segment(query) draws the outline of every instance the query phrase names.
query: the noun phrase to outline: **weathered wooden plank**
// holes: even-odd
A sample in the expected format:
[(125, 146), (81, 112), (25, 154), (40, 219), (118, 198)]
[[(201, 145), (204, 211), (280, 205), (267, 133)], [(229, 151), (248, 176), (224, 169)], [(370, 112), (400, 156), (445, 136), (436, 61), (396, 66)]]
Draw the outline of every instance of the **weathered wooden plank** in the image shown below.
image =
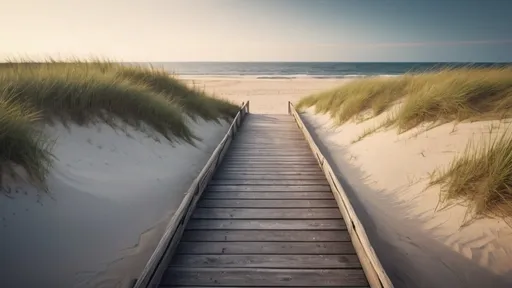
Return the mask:
[(247, 255), (254, 254), (264, 254), (268, 255), (272, 254), (289, 255), (299, 254), (304, 255), (311, 255), (320, 254), (318, 255), (356, 254), (351, 242), (181, 242), (175, 254), (188, 254), (211, 255), (219, 254), (230, 255), (243, 254)]
[(273, 127), (269, 129), (244, 129), (240, 131), (240, 134), (247, 135), (258, 135), (262, 134), (267, 135), (274, 135), (278, 137), (281, 136), (288, 134), (291, 134), (304, 137), (301, 133), (300, 130), (295, 127)]
[(320, 174), (309, 174), (289, 175), (269, 174), (271, 173), (263, 174), (250, 174), (244, 173), (246, 174), (238, 173), (217, 173), (214, 177), (215, 180), (318, 180), (325, 179), (325, 176)]
[(279, 146), (282, 143), (290, 142), (301, 146), (290, 146), (296, 149), (304, 147), (309, 147), (303, 138), (299, 139), (300, 138), (280, 138), (275, 135), (268, 137), (256, 136), (249, 138), (250, 137), (239, 138), (233, 143), (239, 146), (259, 144), (268, 144), (268, 146), (274, 146), (275, 149), (279, 147), (283, 148), (285, 147)]
[(317, 199), (334, 199), (333, 193), (329, 192), (208, 192), (203, 195), (203, 199), (272, 199), (277, 200), (296, 199), (300, 199), (304, 200), (308, 199), (312, 200)]
[(225, 286), (243, 286), (306, 287), (316, 286), (325, 287), (363, 286), (368, 284), (362, 269), (275, 269), (253, 268), (196, 268), (174, 267), (167, 270), (162, 279), (162, 285), (190, 285), (204, 286), (208, 285)]
[[(288, 147), (296, 149), (309, 148), (310, 148), (307, 143), (303, 140), (290, 141), (288, 142), (292, 142), (296, 145), (294, 146), (280, 146), (280, 143), (273, 142), (267, 141), (261, 141), (265, 143), (257, 143), (255, 139), (250, 141), (237, 139), (233, 144), (233, 147), (237, 148), (242, 147), (249, 146), (253, 146), (254, 148), (265, 149), (272, 148), (276, 149), (280, 148), (282, 149)], [(282, 142), (284, 141), (280, 141), (278, 142)]]
[(312, 153), (310, 149), (305, 147), (286, 147), (290, 149), (283, 149), (283, 147), (280, 148), (276, 147), (261, 148), (245, 149), (234, 149), (236, 148), (231, 149), (231, 145), (230, 148), (229, 153), (256, 153), (254, 154), (263, 153), (284, 153), (282, 154), (289, 153), (307, 153), (312, 154)]
[(254, 172), (264, 172), (268, 173), (281, 172), (297, 172), (304, 173), (312, 171), (317, 172), (323, 173), (320, 168), (319, 166), (307, 166), (303, 167), (291, 167), (293, 168), (287, 167), (241, 167), (235, 168), (237, 167), (223, 167), (218, 170), (220, 173), (225, 172), (245, 172), (249, 173)]
[[(169, 286), (165, 285), (167, 286), (158, 286), (164, 288), (168, 287), (177, 288), (217, 288), (220, 286), (180, 286), (182, 285), (177, 286), (175, 285)], [(261, 288), (261, 286), (230, 286), (230, 288)], [(353, 286), (349, 287), (342, 287), (345, 288), (370, 288), (370, 286), (360, 286), (358, 285), (357, 287)], [(310, 288), (320, 288), (318, 287), (307, 287)], [(277, 287), (272, 287), (275, 288)]]
[(212, 192), (330, 192), (331, 188), (327, 186), (321, 185), (295, 186), (286, 186), (264, 185), (216, 185), (214, 186), (208, 186), (207, 191)]
[(196, 219), (191, 219), (186, 228), (188, 230), (202, 230), (206, 229), (211, 230), (345, 230), (346, 228), (345, 223), (340, 219), (310, 220), (311, 219), (293, 220), (240, 220), (236, 219), (228, 220), (222, 220), (216, 219), (212, 220)]
[(202, 199), (197, 205), (197, 207), (212, 208), (231, 208), (229, 207), (238, 208), (338, 208), (336, 201), (332, 200), (281, 200), (277, 201), (273, 200), (239, 200), (217, 199), (219, 200), (211, 199)]
[(304, 145), (305, 139), (303, 136), (285, 136), (287, 135), (280, 136), (277, 134), (272, 134), (256, 133), (252, 135), (242, 135), (241, 137), (237, 137), (237, 143), (244, 143), (256, 141), (269, 142), (283, 141), (302, 142)]
[(248, 242), (260, 241), (281, 242), (302, 242), (321, 241), (325, 242), (350, 241), (350, 237), (347, 230), (325, 231), (320, 231), (304, 230), (302, 231), (286, 230), (216, 230), (189, 230), (184, 233), (182, 241), (225, 241)]
[(214, 180), (210, 181), (209, 185), (255, 185), (282, 185), (290, 186), (313, 185), (328, 185), (327, 179), (311, 179), (309, 180)]
[(288, 132), (284, 132), (280, 133), (276, 132), (269, 133), (261, 132), (241, 132), (238, 136), (237, 140), (240, 139), (246, 140), (246, 139), (250, 140), (255, 139), (282, 139), (305, 140), (304, 136), (299, 133), (293, 132), (292, 133)]
[(307, 144), (302, 144), (298, 143), (291, 145), (286, 145), (282, 146), (277, 144), (265, 144), (251, 143), (247, 143), (245, 144), (232, 144), (234, 145), (229, 147), (235, 150), (252, 150), (256, 151), (256, 149), (265, 150), (275, 150), (280, 149), (278, 150), (282, 151), (288, 147), (291, 148), (299, 150), (311, 149), (310, 148)]
[(258, 126), (260, 127), (255, 126), (251, 127), (250, 126), (244, 127), (244, 129), (240, 132), (247, 133), (260, 133), (258, 132), (267, 133), (279, 132), (296, 133), (301, 133), (297, 126), (295, 124), (291, 124), (283, 123), (280, 128), (279, 125), (274, 125), (271, 127), (266, 127)]
[(309, 148), (303, 142), (305, 141), (258, 141), (254, 140), (256, 141), (242, 142), (238, 142), (233, 145), (236, 145), (235, 148), (248, 149), (262, 148), (266, 149), (271, 148), (280, 148), (284, 150), (288, 147), (300, 148), (305, 149), (303, 148)]
[[(264, 141), (256, 140), (252, 140), (245, 142), (234, 142), (234, 150), (243, 150), (248, 151), (248, 147), (252, 152), (253, 148), (255, 151), (260, 150), (273, 150), (282, 152), (286, 151), (286, 147), (288, 147), (295, 150), (304, 151), (309, 149), (309, 152), (311, 152), (310, 147), (305, 144), (305, 140), (288, 140), (280, 139), (282, 140), (277, 139), (271, 140), (261, 139)], [(295, 146), (281, 146), (282, 142), (292, 142)], [(267, 142), (265, 143), (259, 143), (261, 142)]]
[(263, 144), (267, 144), (278, 145), (290, 143), (295, 144), (300, 144), (304, 145), (305, 139), (301, 138), (302, 139), (296, 138), (279, 138), (275, 136), (271, 137), (265, 137), (257, 136), (259, 137), (254, 137), (248, 138), (250, 137), (239, 138), (239, 140), (235, 143), (238, 144), (256, 144), (254, 143)]
[(313, 154), (310, 150), (303, 148), (293, 148), (293, 150), (283, 149), (274, 149), (270, 148), (264, 149), (259, 149), (255, 148), (257, 149), (234, 149), (229, 151), (227, 155), (249, 155), (253, 154), (260, 155), (268, 154), (275, 155), (273, 154), (289, 155), (287, 154), (313, 155)]
[[(309, 148), (308, 144), (303, 140), (297, 140), (291, 141), (279, 140), (274, 141), (266, 140), (262, 141), (254, 140), (243, 140), (237, 139), (233, 144), (233, 146), (237, 148), (242, 147), (248, 146), (253, 146), (256, 148), (261, 148), (259, 149), (268, 148), (280, 148), (282, 149), (287, 147), (296, 148), (294, 149), (301, 148)], [(280, 145), (284, 143), (282, 142), (288, 142), (294, 144), (294, 146), (282, 146)]]
[(176, 255), (171, 263), (171, 267), (201, 267), (224, 268), (235, 268), (239, 267), (248, 268), (294, 268), (317, 269), (342, 268), (361, 268), (357, 255), (320, 255), (315, 255)]
[[(163, 288), (167, 287), (178, 288), (218, 288), (219, 286), (181, 286), (172, 285), (174, 286), (169, 286), (165, 285), (167, 286), (158, 286)], [(230, 286), (230, 288), (261, 288), (261, 286)], [(351, 287), (342, 287), (345, 288), (370, 288), (370, 286), (359, 286), (355, 287), (353, 286)], [(313, 288), (320, 288), (318, 287), (312, 287)], [(310, 287), (308, 287), (308, 288), (312, 288)], [(274, 286), (273, 288), (275, 288)]]
[(284, 122), (282, 123), (277, 123), (273, 125), (262, 124), (248, 126), (241, 130), (245, 133), (265, 133), (280, 132), (297, 133), (297, 131), (300, 131), (296, 125), (289, 123)]
[(235, 152), (229, 151), (227, 155), (226, 153), (226, 158), (256, 158), (256, 157), (264, 159), (269, 158), (285, 158), (294, 157), (298, 158), (307, 157), (311, 157), (315, 158), (313, 154), (307, 151), (301, 152), (259, 152), (245, 151), (241, 151)]
[(243, 132), (264, 132), (268, 133), (273, 131), (282, 132), (293, 132), (295, 133), (300, 131), (295, 123), (291, 122), (279, 122), (281, 123), (276, 123), (277, 125), (258, 124), (254, 124), (249, 126), (244, 126)]
[(287, 158), (281, 157), (265, 157), (267, 158), (259, 157), (246, 158), (244, 157), (230, 157), (223, 159), (223, 165), (245, 165), (245, 166), (254, 164), (261, 165), (266, 165), (271, 166), (275, 164), (281, 165), (288, 164), (295, 165), (300, 164), (298, 165), (305, 164), (311, 164), (318, 165), (317, 159), (309, 155), (304, 157), (291, 157)]
[(282, 156), (291, 155), (313, 155), (313, 153), (312, 152), (305, 149), (296, 149), (292, 151), (282, 149), (276, 150), (278, 149), (267, 149), (265, 150), (261, 149), (255, 150), (257, 149), (240, 149), (236, 150), (230, 150), (227, 155), (229, 156), (236, 155), (272, 155), (270, 156), (277, 155), (284, 155)]
[(341, 219), (341, 214), (337, 208), (290, 208), (286, 209), (266, 208), (196, 208), (192, 216), (192, 219)]
[(233, 161), (246, 162), (255, 162), (255, 160), (263, 162), (274, 162), (289, 161), (293, 162), (300, 161), (316, 161), (316, 157), (315, 159), (312, 153), (308, 155), (297, 155), (281, 156), (273, 155), (269, 156), (255, 155), (237, 155), (233, 156), (227, 154), (223, 161), (229, 160)]
[(280, 132), (287, 133), (298, 133), (303, 136), (303, 135), (300, 131), (297, 126), (292, 124), (292, 125), (285, 124), (281, 126), (283, 127), (272, 127), (268, 128), (258, 127), (243, 127), (245, 128), (239, 132), (242, 133), (276, 133)]
[(237, 141), (238, 139), (246, 141), (250, 141), (254, 139), (263, 140), (288, 140), (305, 141), (305, 139), (303, 135), (292, 133), (294, 134), (286, 133), (244, 133), (241, 135), (236, 135), (238, 136)]
[(230, 169), (259, 168), (264, 168), (275, 169), (279, 168), (287, 170), (290, 170), (302, 168), (316, 168), (321, 169), (317, 163), (310, 162), (312, 163), (304, 163), (300, 164), (290, 163), (247, 163), (243, 162), (233, 163), (226, 163), (222, 162), (220, 169), (222, 170), (226, 169)]
[(283, 147), (276, 147), (260, 148), (246, 149), (240, 148), (236, 148), (235, 144), (234, 143), (231, 147), (230, 145), (229, 153), (239, 153), (243, 152), (258, 153), (283, 153), (287, 152), (290, 153), (294, 152), (307, 153), (305, 152), (310, 153), (312, 154), (311, 150), (308, 145), (304, 145), (303, 144), (304, 148), (298, 147), (286, 147), (286, 149), (283, 149)]
[(313, 176), (311, 175), (326, 177), (319, 168), (318, 170), (308, 171), (276, 171), (268, 172), (264, 170), (244, 171), (236, 172), (238, 171), (223, 171), (221, 170), (216, 173), (215, 176), (239, 176), (243, 175), (252, 176), (259, 176), (257, 175), (266, 176)]
[(318, 163), (316, 159), (312, 157), (306, 158), (292, 159), (260, 159), (256, 158), (252, 159), (230, 158), (224, 159), (222, 163), (227, 166), (243, 165), (247, 166), (248, 165), (263, 165), (272, 166), (276, 164), (281, 165), (302, 165), (306, 164), (318, 165)]
[[(219, 286), (177, 286), (175, 285), (169, 286), (165, 285), (167, 286), (158, 286), (164, 288), (168, 287), (177, 288), (219, 288)], [(261, 288), (261, 286), (256, 286), (258, 287), (252, 286), (231, 286), (228, 288)], [(343, 287), (346, 288), (370, 288), (370, 286), (358, 286), (356, 287)], [(312, 288), (316, 288), (318, 287), (314, 287)]]

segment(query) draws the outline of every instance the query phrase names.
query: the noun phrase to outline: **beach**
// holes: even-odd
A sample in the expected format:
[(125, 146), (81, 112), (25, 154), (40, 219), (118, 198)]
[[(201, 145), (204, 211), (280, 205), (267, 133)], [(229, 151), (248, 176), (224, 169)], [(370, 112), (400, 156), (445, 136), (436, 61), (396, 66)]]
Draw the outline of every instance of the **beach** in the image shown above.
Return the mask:
[[(176, 138), (166, 138), (153, 128), (145, 126), (135, 128), (124, 122), (110, 123), (96, 122), (85, 125), (57, 123), (45, 124), (40, 127), (55, 142), (52, 151), (56, 157), (47, 177), (48, 194), (26, 183), (7, 179), (10, 189), (0, 201), (2, 228), (0, 264), (7, 268), (0, 271), (0, 283), (8, 287), (25, 287), (37, 285), (44, 287), (125, 287), (138, 277), (158, 243), (171, 217), (191, 183), (208, 159), (228, 127), (225, 119), (217, 122), (188, 117), (208, 112), (192, 101), (186, 107), (190, 114), (183, 119), (197, 138), (190, 143)], [(467, 142), (502, 133), (509, 121), (481, 121), (465, 123), (445, 123), (427, 131), (421, 126), (400, 134), (390, 128), (367, 133), (390, 115), (386, 112), (374, 118), (351, 120), (338, 127), (328, 115), (317, 114), (310, 108), (303, 113), (302, 117), (320, 148), (333, 167), (385, 270), (396, 287), (512, 287), (512, 228), (502, 219), (483, 218), (468, 222), (466, 217), (467, 207), (457, 204), (447, 207), (439, 207), (439, 186), (428, 187), (428, 177), (434, 169), (446, 167), (453, 158), (463, 152)], [(250, 112), (258, 114), (287, 114), (288, 102), (296, 103), (305, 96), (331, 90), (351, 82), (353, 77), (228, 76), (202, 76), (185, 75), (176, 77), (191, 89), (182, 93), (196, 93), (197, 89), (237, 104), (250, 100)], [(27, 267), (32, 271), (29, 278), (23, 272)], [(170, 87), (181, 87), (172, 82)]]
[(180, 76), (179, 78), (185, 81), (188, 85), (202, 89), (218, 97), (227, 99), (236, 103), (240, 103), (246, 101), (250, 101), (250, 109), (251, 113), (273, 114), (286, 114), (288, 101), (294, 102), (298, 101), (301, 97), (335, 87), (351, 79), (316, 79), (309, 77), (300, 78), (268, 79), (259, 79), (255, 76), (239, 77), (211, 77)]

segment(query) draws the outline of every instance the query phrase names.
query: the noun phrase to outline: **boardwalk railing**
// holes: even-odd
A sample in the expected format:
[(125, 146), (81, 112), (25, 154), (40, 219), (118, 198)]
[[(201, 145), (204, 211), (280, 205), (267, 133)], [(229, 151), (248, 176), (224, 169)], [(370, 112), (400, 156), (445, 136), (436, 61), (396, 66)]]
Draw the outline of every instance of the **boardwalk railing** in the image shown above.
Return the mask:
[(234, 136), (237, 132), (245, 117), (249, 112), (249, 102), (242, 103), (242, 107), (238, 112), (224, 137), (214, 151), (206, 164), (197, 177), (192, 183), (180, 205), (172, 217), (165, 232), (141, 274), (139, 278), (135, 282), (133, 287), (142, 288), (157, 287), (163, 273), (167, 267), (180, 240), (186, 225), (192, 214), (199, 199), (218, 166), (221, 162)]
[(321, 152), (308, 130), (305, 126), (300, 116), (291, 102), (288, 102), (288, 111), (294, 118), (298, 126), (304, 135), (309, 145), (329, 183), (342, 215), (345, 222), (353, 244), (369, 283), (372, 288), (391, 288), (393, 285), (382, 266), (368, 238), (364, 228), (357, 216), (342, 186), (339, 182), (331, 166)]

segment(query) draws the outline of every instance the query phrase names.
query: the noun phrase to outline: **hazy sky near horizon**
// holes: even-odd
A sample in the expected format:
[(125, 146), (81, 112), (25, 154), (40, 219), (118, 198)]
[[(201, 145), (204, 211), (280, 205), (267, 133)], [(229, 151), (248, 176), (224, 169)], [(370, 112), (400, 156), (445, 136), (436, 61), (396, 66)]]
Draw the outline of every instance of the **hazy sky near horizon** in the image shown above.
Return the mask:
[(9, 57), (85, 57), (94, 56), (111, 58), (122, 61), (382, 61), (386, 62), (407, 61), (512, 62), (512, 0), (331, 0), (43, 0), (0, 0), (0, 60)]

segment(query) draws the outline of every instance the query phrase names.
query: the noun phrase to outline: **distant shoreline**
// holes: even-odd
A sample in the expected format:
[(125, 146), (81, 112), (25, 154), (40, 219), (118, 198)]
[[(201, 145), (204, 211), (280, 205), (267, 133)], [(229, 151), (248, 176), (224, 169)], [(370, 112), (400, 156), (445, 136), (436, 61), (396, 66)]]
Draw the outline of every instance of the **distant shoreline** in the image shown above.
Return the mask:
[(170, 73), (170, 74), (182, 79), (214, 79), (212, 78), (229, 79), (280, 79), (284, 80), (301, 79), (353, 79), (357, 78), (380, 77), (394, 77), (402, 75), (400, 74), (387, 74), (365, 75), (241, 75), (237, 74), (229, 75), (203, 74), (176, 74)]

